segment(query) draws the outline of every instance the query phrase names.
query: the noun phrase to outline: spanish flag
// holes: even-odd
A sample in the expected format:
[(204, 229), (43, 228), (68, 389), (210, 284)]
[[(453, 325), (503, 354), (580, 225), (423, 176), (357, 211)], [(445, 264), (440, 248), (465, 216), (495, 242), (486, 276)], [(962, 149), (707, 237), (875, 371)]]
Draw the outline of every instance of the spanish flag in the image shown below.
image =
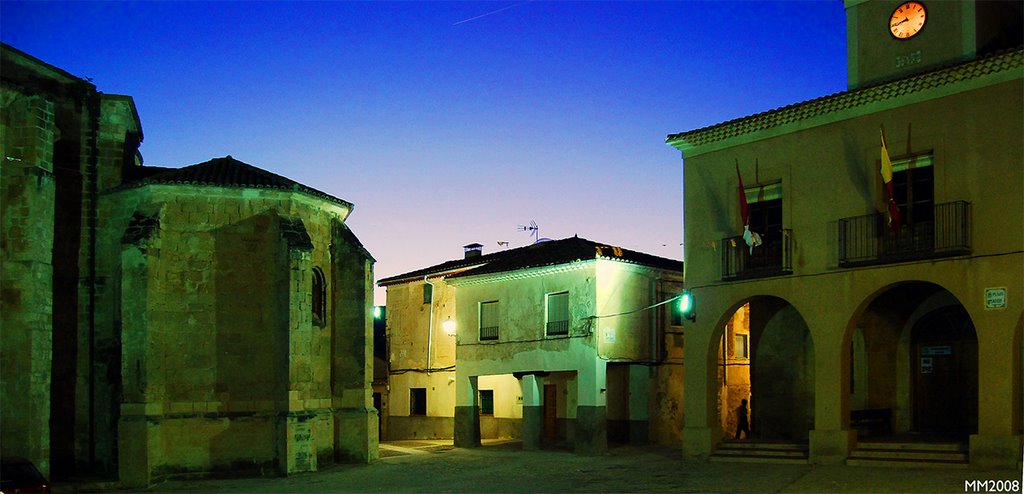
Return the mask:
[(894, 199), (893, 186), (892, 182), (893, 178), (893, 169), (884, 138), (884, 134), (880, 127), (881, 147), (881, 166), (880, 171), (887, 196), (888, 224), (890, 231), (899, 231), (901, 220), (899, 208)]

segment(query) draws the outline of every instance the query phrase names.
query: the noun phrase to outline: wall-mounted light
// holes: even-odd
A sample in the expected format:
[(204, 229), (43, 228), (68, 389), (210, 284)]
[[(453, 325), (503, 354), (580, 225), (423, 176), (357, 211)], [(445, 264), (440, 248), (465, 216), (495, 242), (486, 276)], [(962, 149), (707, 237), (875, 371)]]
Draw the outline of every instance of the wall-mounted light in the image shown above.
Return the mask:
[(445, 320), (442, 324), (443, 331), (449, 336), (455, 337), (456, 333), (456, 322), (449, 317), (449, 318)]
[(679, 298), (679, 302), (678, 309), (683, 317), (691, 321), (695, 321), (696, 319), (695, 301), (692, 293), (688, 290), (684, 290)]

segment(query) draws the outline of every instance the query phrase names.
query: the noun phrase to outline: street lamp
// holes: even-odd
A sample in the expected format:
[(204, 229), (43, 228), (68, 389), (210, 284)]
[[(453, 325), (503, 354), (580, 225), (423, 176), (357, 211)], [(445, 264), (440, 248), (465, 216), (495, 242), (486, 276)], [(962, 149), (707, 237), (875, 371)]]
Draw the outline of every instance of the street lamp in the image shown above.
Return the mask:
[(679, 298), (679, 305), (678, 309), (683, 317), (691, 321), (695, 322), (696, 318), (695, 303), (692, 293), (688, 290), (684, 290)]
[(449, 336), (455, 337), (456, 333), (456, 322), (449, 317), (449, 318), (445, 320), (442, 324), (443, 331)]

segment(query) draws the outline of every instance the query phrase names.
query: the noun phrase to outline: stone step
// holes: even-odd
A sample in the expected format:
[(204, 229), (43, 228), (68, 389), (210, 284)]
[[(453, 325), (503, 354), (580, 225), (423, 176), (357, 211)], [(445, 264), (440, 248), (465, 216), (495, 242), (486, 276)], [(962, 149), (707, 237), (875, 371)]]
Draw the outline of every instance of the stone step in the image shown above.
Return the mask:
[(742, 456), (767, 456), (778, 457), (807, 458), (807, 452), (798, 450), (786, 449), (772, 449), (768, 448), (754, 449), (722, 449), (720, 448), (713, 453), (714, 455), (721, 456), (735, 457)]
[(911, 459), (883, 458), (859, 458), (851, 457), (846, 460), (846, 465), (857, 466), (890, 467), (901, 468), (960, 468), (967, 469), (969, 464), (966, 460), (960, 461), (934, 460), (923, 461)]
[(808, 464), (808, 446), (805, 444), (767, 441), (733, 441), (727, 440), (720, 443), (719, 448), (709, 457), (709, 461), (716, 462), (772, 463), (797, 464)]
[(808, 461), (806, 456), (791, 457), (789, 456), (778, 456), (751, 454), (741, 455), (720, 455), (716, 453), (709, 456), (709, 461), (714, 462), (749, 463), (764, 463), (787, 464), (807, 464)]
[(807, 451), (809, 447), (805, 444), (780, 442), (756, 441), (730, 441), (726, 440), (719, 444), (719, 449), (754, 450), (766, 449), (779, 450)]
[(876, 458), (899, 459), (913, 459), (925, 461), (932, 460), (966, 461), (967, 455), (960, 451), (947, 451), (925, 450), (903, 449), (876, 449), (858, 448), (850, 453), (850, 458)]
[(879, 466), (905, 468), (967, 468), (969, 463), (965, 445), (961, 443), (862, 442), (851, 452), (846, 465)]
[(940, 451), (963, 452), (966, 448), (964, 444), (953, 442), (932, 443), (894, 442), (880, 442), (882, 441), (871, 442), (859, 441), (857, 445), (857, 449), (885, 450), (917, 450)]

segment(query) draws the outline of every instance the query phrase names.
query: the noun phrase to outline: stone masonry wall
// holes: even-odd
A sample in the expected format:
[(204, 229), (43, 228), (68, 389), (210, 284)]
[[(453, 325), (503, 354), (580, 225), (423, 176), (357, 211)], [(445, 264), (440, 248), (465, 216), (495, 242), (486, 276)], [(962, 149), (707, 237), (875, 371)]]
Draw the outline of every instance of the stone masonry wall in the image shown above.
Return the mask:
[[(104, 252), (122, 252), (104, 259), (102, 273), (121, 281), (122, 301), (106, 303), (106, 309), (121, 320), (124, 391), (120, 425), (121, 479), (127, 485), (143, 485), (161, 476), (222, 470), (287, 473), (310, 470), (335, 459), (335, 422), (332, 416), (332, 387), (333, 323), (313, 324), (311, 284), (313, 267), (320, 267), (326, 276), (328, 294), (339, 281), (332, 276), (331, 225), (339, 216), (337, 209), (297, 193), (184, 186), (151, 186), (114, 192), (105, 196), (102, 214), (110, 226), (105, 230)], [(312, 250), (299, 244), (284, 231), (298, 219), (310, 239)], [(159, 225), (146, 234), (142, 225), (149, 216)], [(329, 315), (334, 313), (332, 296), (327, 299)], [(341, 282), (365, 285), (363, 278)]]
[(101, 94), (91, 104), (91, 111), (97, 111), (99, 116), (82, 130), (89, 152), (82, 159), (82, 181), (83, 213), (81, 218), (83, 246), (80, 253), (79, 313), (77, 349), (78, 402), (90, 405), (77, 407), (75, 449), (81, 471), (83, 459), (93, 458), (93, 463), (87, 470), (112, 475), (117, 473), (117, 427), (121, 390), (121, 350), (120, 333), (114, 326), (110, 311), (97, 310), (110, 303), (116, 283), (107, 276), (100, 275), (98, 268), (102, 256), (97, 243), (107, 223), (99, 216), (97, 202), (102, 192), (122, 183), (126, 157), (133, 161), (127, 164), (133, 166), (137, 143), (133, 137), (126, 142), (128, 134), (141, 134), (131, 97)]
[(50, 414), (52, 286), (53, 209), (55, 185), (53, 175), (54, 103), (41, 96), (30, 96), (5, 86), (0, 94), (4, 109), (0, 126), (3, 148), (0, 154), (0, 305), (0, 405), (0, 449), (7, 455), (18, 455), (30, 459), (47, 475), (50, 470), (49, 452), (50, 448), (49, 420)]

